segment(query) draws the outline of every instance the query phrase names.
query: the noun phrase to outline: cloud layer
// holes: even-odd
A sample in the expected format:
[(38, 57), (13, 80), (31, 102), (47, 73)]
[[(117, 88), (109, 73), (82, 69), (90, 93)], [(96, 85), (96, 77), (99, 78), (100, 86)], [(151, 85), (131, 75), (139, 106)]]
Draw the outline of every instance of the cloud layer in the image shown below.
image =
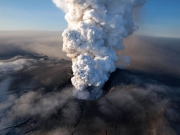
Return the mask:
[(2, 58), (11, 57), (19, 55), (38, 55), (36, 54), (46, 55), (52, 57), (59, 58), (59, 59), (63, 58), (67, 59), (66, 55), (65, 54), (62, 50), (62, 44), (63, 44), (61, 36), (61, 32), (0, 32), (0, 41), (1, 39), (0, 48), (1, 46), (0, 55), (1, 60)]

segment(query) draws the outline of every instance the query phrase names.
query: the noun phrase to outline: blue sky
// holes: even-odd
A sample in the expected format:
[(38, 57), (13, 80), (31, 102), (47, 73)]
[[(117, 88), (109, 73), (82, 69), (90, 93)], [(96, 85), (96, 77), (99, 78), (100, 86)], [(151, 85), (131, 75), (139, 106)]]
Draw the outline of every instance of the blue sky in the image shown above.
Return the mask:
[(45, 30), (54, 31), (63, 30), (67, 25), (64, 19), (64, 13), (55, 7), (51, 0), (0, 0), (0, 30)]
[[(29, 30), (34, 31), (32, 30), (43, 31), (61, 31), (65, 29), (67, 25), (66, 21), (64, 19), (64, 13), (60, 10), (53, 4), (51, 0), (0, 0), (0, 30), (8, 30), (13, 31), (18, 30), (22, 31), (23, 30)], [(135, 23), (139, 25), (140, 29), (136, 33), (143, 35), (163, 36), (166, 37), (180, 37), (180, 0), (147, 0), (147, 3), (138, 11), (138, 15), (136, 15)]]
[(174, 37), (180, 37), (180, 0), (147, 0), (147, 3), (142, 7), (140, 15), (141, 15), (141, 21), (137, 23), (139, 23), (140, 30), (139, 28), (139, 33), (144, 34), (157, 36)]

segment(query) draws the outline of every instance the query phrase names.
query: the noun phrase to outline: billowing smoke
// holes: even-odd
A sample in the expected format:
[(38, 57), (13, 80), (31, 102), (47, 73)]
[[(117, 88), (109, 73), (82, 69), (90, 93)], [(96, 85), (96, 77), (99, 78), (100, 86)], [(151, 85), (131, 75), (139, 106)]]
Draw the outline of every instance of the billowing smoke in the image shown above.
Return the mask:
[[(68, 23), (68, 27), (63, 33), (63, 49), (72, 60), (73, 64), (72, 66), (74, 77), (71, 79), (72, 83), (76, 89), (74, 94), (77, 98), (84, 99), (95, 99), (100, 97), (102, 92), (101, 88), (108, 79), (111, 72), (115, 71), (115, 63), (119, 59), (116, 53), (116, 50), (123, 50), (122, 40), (126, 37), (134, 32), (137, 28), (134, 24), (132, 18), (132, 8), (143, 5), (145, 2), (145, 0), (53, 0), (57, 7), (63, 9), (66, 13), (65, 19), (66, 19)], [(124, 62), (129, 62), (126, 56)]]

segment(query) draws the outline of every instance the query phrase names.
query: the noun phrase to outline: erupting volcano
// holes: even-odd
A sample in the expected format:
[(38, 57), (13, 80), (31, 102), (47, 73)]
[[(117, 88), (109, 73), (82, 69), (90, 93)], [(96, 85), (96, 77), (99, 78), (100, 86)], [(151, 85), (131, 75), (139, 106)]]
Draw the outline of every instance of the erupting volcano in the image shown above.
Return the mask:
[[(123, 50), (124, 48), (122, 43), (122, 39), (133, 33), (137, 28), (133, 22), (132, 17), (132, 8), (143, 5), (145, 2), (145, 0), (62, 0), (52, 0), (55, 4), (66, 12), (65, 18), (68, 23), (68, 27), (63, 33), (63, 49), (67, 54), (67, 56), (71, 58), (73, 63), (72, 68), (74, 77), (71, 80), (75, 88), (74, 93), (75, 97), (82, 99), (96, 99), (100, 97), (102, 93), (102, 87), (109, 77), (110, 73), (114, 72), (116, 68), (115, 64), (119, 59), (117, 53), (116, 55), (116, 50)], [(121, 57), (124, 58), (124, 62), (129, 62), (129, 57)]]

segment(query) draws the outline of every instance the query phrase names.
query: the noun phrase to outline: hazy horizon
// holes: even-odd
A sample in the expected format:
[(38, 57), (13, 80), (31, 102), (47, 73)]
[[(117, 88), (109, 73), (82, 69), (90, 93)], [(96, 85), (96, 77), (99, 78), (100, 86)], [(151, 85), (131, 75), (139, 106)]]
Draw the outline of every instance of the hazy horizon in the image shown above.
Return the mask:
[[(131, 63), (127, 68), (136, 70), (149, 71), (157, 71), (169, 74), (173, 73), (175, 75), (180, 75), (179, 64), (179, 57), (180, 51), (179, 46), (180, 42), (180, 38), (171, 38), (159, 37), (147, 36), (143, 36), (136, 34), (134, 34), (124, 40), (125, 50), (119, 52), (119, 55), (126, 55), (131, 57)], [(38, 31), (40, 32), (34, 31), (23, 31), (19, 32), (15, 31), (7, 32), (9, 31), (3, 32), (0, 31), (0, 41), (1, 39), (0, 47), (2, 48), (0, 51), (0, 57), (22, 55), (28, 54), (30, 55), (37, 54), (46, 55), (50, 57), (58, 58), (59, 59), (63, 58), (69, 60), (69, 59), (66, 55), (62, 50), (63, 40), (61, 34), (63, 33), (60, 31)], [(176, 51), (177, 53), (173, 52)]]

